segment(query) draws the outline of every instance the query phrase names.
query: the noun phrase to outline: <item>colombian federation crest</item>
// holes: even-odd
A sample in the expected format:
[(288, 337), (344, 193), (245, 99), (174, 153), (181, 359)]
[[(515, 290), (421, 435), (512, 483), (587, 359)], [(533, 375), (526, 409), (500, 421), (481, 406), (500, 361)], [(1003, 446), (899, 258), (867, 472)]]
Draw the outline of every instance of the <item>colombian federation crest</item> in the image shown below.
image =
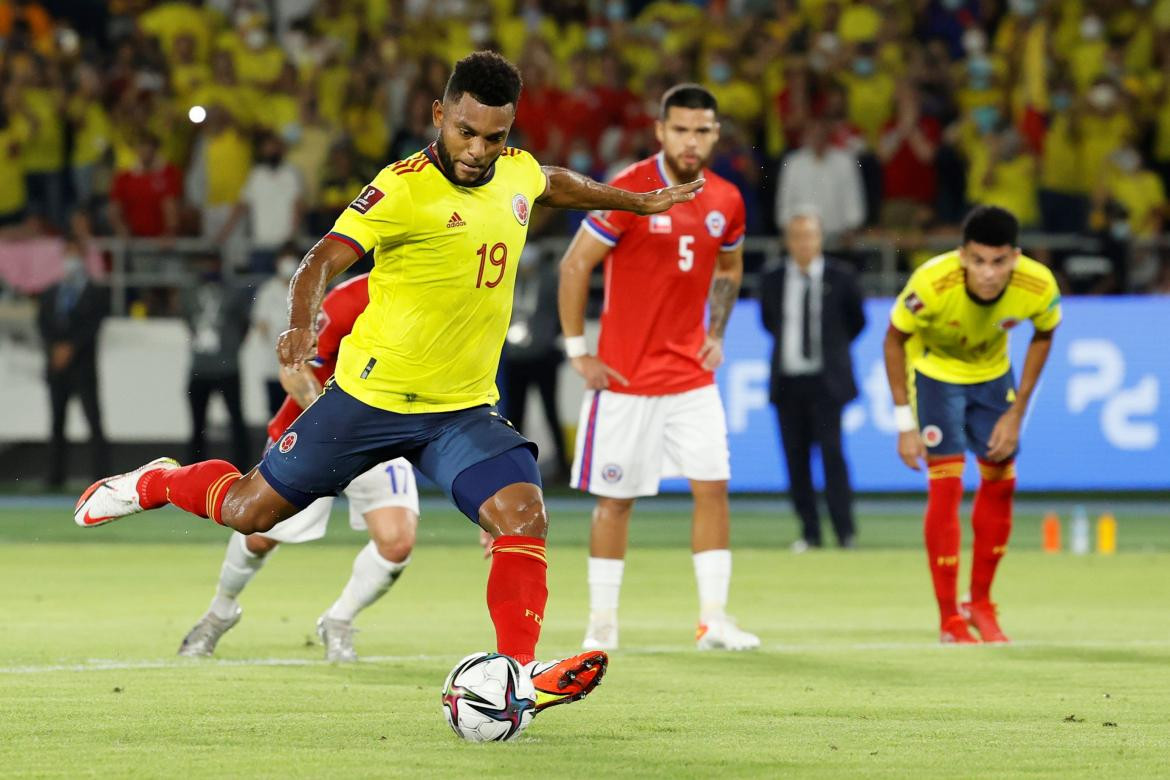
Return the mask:
[(297, 433), (294, 431), (290, 431), (281, 438), (278, 445), (278, 449), (281, 454), (286, 454), (293, 449), (297, 441)]
[(1010, 330), (1018, 325), (1020, 320), (1016, 318), (1007, 318), (1000, 320), (997, 324), (998, 328), (1004, 331)]
[(723, 213), (717, 210), (713, 210), (706, 215), (705, 221), (705, 225), (711, 236), (717, 238), (722, 236), (725, 230), (727, 222), (726, 218)]
[(512, 198), (512, 207), (514, 215), (521, 226), (525, 226), (528, 221), (530, 213), (530, 205), (526, 196), (519, 193)]
[(922, 429), (922, 439), (926, 446), (931, 448), (936, 447), (943, 442), (943, 434), (940, 428), (936, 425), (928, 425)]

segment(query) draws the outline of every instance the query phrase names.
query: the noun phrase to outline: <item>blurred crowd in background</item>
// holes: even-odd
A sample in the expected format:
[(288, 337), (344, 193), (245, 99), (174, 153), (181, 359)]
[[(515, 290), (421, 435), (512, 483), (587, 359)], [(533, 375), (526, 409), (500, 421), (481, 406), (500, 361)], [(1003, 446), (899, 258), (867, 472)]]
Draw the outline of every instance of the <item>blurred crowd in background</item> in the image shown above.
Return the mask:
[[(731, 0), (704, 2), (553, 0), (1, 0), (0, 10), (0, 242), (42, 234), (208, 239), (238, 268), (271, 273), (280, 257), (323, 232), (381, 166), (415, 152), (432, 139), (430, 104), (442, 91), (452, 62), (473, 49), (494, 47), (519, 64), (526, 84), (510, 143), (530, 149), (543, 163), (565, 165), (602, 179), (655, 150), (653, 125), (662, 91), (676, 82), (698, 81), (713, 91), (721, 104), (722, 136), (711, 168), (742, 188), (750, 235), (775, 236), (793, 207), (819, 203), (830, 243), (846, 249), (879, 237), (914, 246), (925, 236), (952, 232), (970, 204), (993, 203), (1012, 209), (1030, 231), (1094, 238), (1099, 272), (1083, 274), (1084, 251), (1038, 250), (1072, 292), (1170, 291), (1170, 269), (1156, 240), (1164, 233), (1170, 164), (1170, 0)], [(534, 235), (570, 235), (581, 215), (546, 214), (532, 226)], [(906, 268), (931, 254), (905, 251)]]

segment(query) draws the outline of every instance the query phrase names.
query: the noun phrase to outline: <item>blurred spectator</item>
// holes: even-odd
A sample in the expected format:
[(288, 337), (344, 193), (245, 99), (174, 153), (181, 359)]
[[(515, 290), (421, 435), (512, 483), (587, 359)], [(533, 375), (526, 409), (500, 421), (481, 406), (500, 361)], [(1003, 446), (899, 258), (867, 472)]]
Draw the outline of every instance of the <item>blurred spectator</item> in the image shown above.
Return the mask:
[(1080, 119), (1082, 144), (1080, 168), (1084, 177), (1083, 188), (1085, 192), (1092, 192), (1100, 187), (1107, 172), (1107, 166), (1112, 153), (1135, 139), (1135, 128), (1124, 103), (1125, 98), (1113, 81), (1107, 77), (1097, 78), (1086, 94), (1087, 110)]
[(59, 84), (57, 68), (48, 66), (40, 57), (22, 60), (23, 64), (14, 68), (15, 74), (13, 82), (18, 88), (19, 98), (34, 128), (23, 148), (23, 160), (30, 213), (55, 230), (63, 230), (65, 223), (65, 106), (64, 93)]
[(849, 69), (841, 74), (841, 80), (847, 92), (848, 117), (851, 123), (861, 130), (868, 146), (874, 147), (882, 130), (892, 114), (896, 84), (891, 76), (879, 68), (876, 49), (872, 44), (862, 44), (850, 63)]
[(92, 209), (97, 193), (97, 182), (101, 168), (111, 150), (113, 139), (113, 130), (109, 116), (102, 102), (102, 82), (98, 70), (92, 65), (84, 64), (78, 67), (76, 74), (76, 86), (68, 101), (66, 109), (72, 135), (72, 147), (70, 164), (74, 201), (84, 210)]
[(1045, 231), (1056, 233), (1079, 233), (1087, 228), (1089, 201), (1084, 174), (1081, 169), (1084, 132), (1080, 109), (1076, 107), (1071, 85), (1061, 83), (1049, 96), (1048, 126), (1044, 134), (1040, 170), (1039, 206), (1042, 226)]
[(832, 241), (846, 237), (863, 225), (865, 219), (863, 183), (859, 165), (855, 157), (844, 151), (830, 147), (826, 124), (821, 118), (809, 122), (802, 147), (783, 159), (779, 175), (780, 183), (776, 211), (777, 225), (786, 225), (802, 209), (810, 207), (820, 214), (825, 240)]
[(436, 130), (433, 125), (431, 109), (435, 96), (427, 94), (422, 88), (416, 87), (408, 96), (406, 106), (406, 120), (399, 128), (390, 144), (389, 161), (401, 160), (417, 152), (429, 144), (436, 136)]
[[(322, 184), (318, 200), (310, 214), (309, 225), (313, 234), (322, 235), (330, 229), (340, 213), (357, 197), (367, 182), (367, 178), (359, 173), (353, 155), (347, 146), (339, 145), (331, 151), (327, 168), (328, 172)], [(420, 147), (410, 153), (418, 152)]]
[(273, 273), (278, 250), (295, 237), (303, 210), (301, 182), (296, 169), (284, 159), (284, 143), (279, 137), (271, 133), (264, 133), (258, 142), (256, 161), (245, 182), (238, 202), (219, 235), (219, 244), (226, 240), (242, 217), (248, 215), (251, 253), (249, 259), (249, 270), (259, 273)]
[(561, 128), (561, 105), (564, 94), (550, 81), (549, 72), (554, 66), (545, 46), (531, 47), (520, 67), (524, 85), (512, 130), (522, 137), (524, 147), (545, 164), (560, 164), (564, 150), (564, 140)]
[(274, 416), (284, 400), (285, 392), (280, 383), (280, 367), (275, 348), (277, 338), (288, 326), (288, 301), (290, 281), (300, 262), (302, 254), (296, 244), (290, 242), (282, 247), (276, 261), (275, 274), (259, 287), (251, 312), (251, 323), (253, 331), (263, 346), (264, 362), (258, 368), (264, 382), (269, 413)]
[(554, 258), (545, 256), (541, 249), (529, 247), (522, 253), (517, 275), (512, 317), (503, 352), (504, 394), (507, 418), (523, 433), (527, 430), (525, 424), (528, 389), (534, 385), (538, 390), (546, 423), (553, 439), (555, 462), (554, 481), (567, 481), (569, 460), (557, 405), (559, 369), (565, 357), (559, 343), (560, 328), (557, 305), (558, 269)]
[(1034, 157), (1028, 153), (1018, 131), (1009, 126), (997, 133), (985, 137), (979, 153), (972, 161), (968, 186), (969, 199), (973, 204), (1001, 206), (1016, 215), (1022, 227), (1035, 226), (1039, 216), (1036, 189), (1036, 162)]
[(840, 547), (852, 548), (856, 531), (849, 474), (841, 439), (841, 417), (844, 406), (858, 395), (850, 350), (852, 343), (866, 326), (861, 293), (850, 266), (823, 256), (821, 222), (815, 210), (797, 210), (783, 226), (788, 257), (782, 266), (763, 275), (759, 292), (763, 325), (774, 340), (770, 392), (777, 414), (794, 508), (801, 522), (801, 537), (793, 547), (794, 553), (821, 546), (821, 532), (811, 470), (811, 450), (818, 445), (824, 466), (826, 497), (832, 524)]
[(888, 121), (878, 143), (877, 152), (882, 165), (882, 199), (880, 223), (883, 227), (893, 229), (923, 228), (931, 221), (937, 193), (935, 159), (941, 137), (941, 128), (935, 118), (922, 115), (918, 91), (912, 82), (904, 81), (899, 85), (896, 97), (895, 116)]
[(70, 239), (65, 244), (64, 279), (41, 294), (38, 303), (38, 323), (46, 357), (46, 374), (52, 419), (49, 454), (48, 486), (53, 490), (62, 487), (67, 476), (66, 443), (65, 430), (69, 400), (75, 396), (79, 399), (90, 431), (92, 460), (91, 473), (95, 480), (108, 473), (108, 448), (102, 424), (97, 369), (98, 336), (101, 322), (108, 312), (108, 298), (105, 289), (96, 285), (89, 279), (83, 258), (84, 251), (78, 239)]
[(24, 224), (27, 214), (27, 190), (25, 182), (22, 150), (32, 131), (31, 123), (24, 116), (9, 91), (0, 107), (0, 230)]
[(11, 41), (21, 30), (26, 30), (32, 44), (38, 52), (47, 53), (52, 50), (54, 26), (52, 18), (44, 6), (40, 3), (33, 0), (4, 0), (0, 5), (0, 39)]
[(230, 420), (232, 463), (242, 470), (252, 461), (253, 453), (248, 441), (242, 409), (239, 352), (248, 330), (251, 296), (246, 289), (233, 286), (224, 280), (220, 257), (209, 255), (196, 261), (199, 283), (185, 291), (182, 304), (184, 317), (191, 334), (191, 359), (188, 392), (192, 429), (189, 451), (189, 462), (196, 462), (205, 459), (207, 409), (212, 393), (219, 393), (225, 404)]
[(1106, 200), (1114, 201), (1127, 216), (1126, 228), (1129, 236), (1147, 240), (1161, 233), (1166, 211), (1167, 199), (1162, 183), (1155, 173), (1143, 167), (1140, 151), (1132, 146), (1124, 146), (1112, 155), (1108, 172), (1094, 196), (1094, 212), (1103, 211)]
[(286, 127), (284, 136), (290, 147), (286, 158), (297, 170), (304, 188), (303, 201), (310, 205), (317, 201), (330, 152), (338, 140), (338, 131), (321, 117), (317, 109), (316, 99), (309, 93), (301, 98), (299, 120), (291, 127)]
[(181, 175), (176, 167), (161, 157), (158, 138), (144, 131), (137, 145), (137, 159), (135, 167), (116, 174), (111, 191), (111, 222), (117, 234), (124, 237), (171, 237), (176, 234), (178, 222), (178, 201), (181, 196)]
[(759, 87), (738, 76), (735, 70), (731, 53), (725, 50), (714, 52), (709, 56), (703, 85), (709, 89), (718, 102), (720, 114), (742, 124), (751, 126), (759, 122), (762, 116), (763, 106)]

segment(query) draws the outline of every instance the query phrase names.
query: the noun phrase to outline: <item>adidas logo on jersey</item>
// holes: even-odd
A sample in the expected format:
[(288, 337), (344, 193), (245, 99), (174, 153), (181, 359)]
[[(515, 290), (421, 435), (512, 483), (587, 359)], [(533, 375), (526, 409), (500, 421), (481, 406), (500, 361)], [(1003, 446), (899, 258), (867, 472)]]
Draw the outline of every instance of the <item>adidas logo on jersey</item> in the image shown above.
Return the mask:
[(466, 226), (466, 223), (457, 212), (453, 212), (447, 224), (448, 229)]

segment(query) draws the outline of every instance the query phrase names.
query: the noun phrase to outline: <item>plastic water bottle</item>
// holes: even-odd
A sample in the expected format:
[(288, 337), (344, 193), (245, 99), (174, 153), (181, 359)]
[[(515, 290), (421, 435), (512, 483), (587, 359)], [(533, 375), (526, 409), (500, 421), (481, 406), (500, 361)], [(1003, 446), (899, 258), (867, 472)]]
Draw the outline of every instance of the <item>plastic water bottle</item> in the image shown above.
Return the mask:
[(1044, 516), (1042, 524), (1042, 548), (1045, 553), (1057, 553), (1061, 552), (1061, 523), (1058, 515), (1054, 512), (1050, 511)]
[(1090, 553), (1090, 526), (1088, 516), (1084, 506), (1076, 505), (1073, 511), (1070, 532), (1071, 537), (1070, 544), (1071, 552), (1078, 555), (1084, 555)]

